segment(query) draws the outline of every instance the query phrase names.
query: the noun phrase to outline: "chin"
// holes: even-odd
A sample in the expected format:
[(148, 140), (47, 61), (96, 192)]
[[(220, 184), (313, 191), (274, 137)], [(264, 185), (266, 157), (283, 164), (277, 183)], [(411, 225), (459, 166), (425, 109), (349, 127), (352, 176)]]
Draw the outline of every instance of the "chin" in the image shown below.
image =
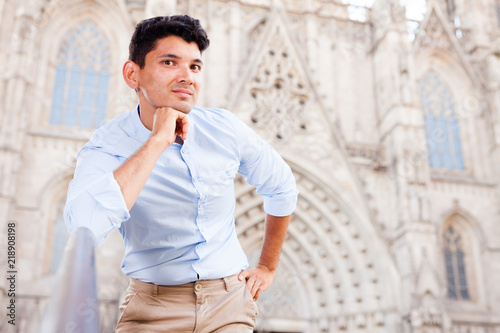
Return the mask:
[(181, 103), (172, 107), (179, 111), (187, 114), (188, 113), (191, 111), (194, 106), (193, 104), (187, 103)]

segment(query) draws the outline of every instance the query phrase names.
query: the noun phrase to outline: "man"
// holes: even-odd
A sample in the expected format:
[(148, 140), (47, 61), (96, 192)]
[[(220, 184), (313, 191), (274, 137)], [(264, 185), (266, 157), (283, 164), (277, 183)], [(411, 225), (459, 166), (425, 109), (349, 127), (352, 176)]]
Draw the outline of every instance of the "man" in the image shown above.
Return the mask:
[[(102, 244), (113, 229), (119, 228), (126, 247), (121, 269), (131, 279), (124, 302), (120, 308), (121, 315), (116, 332), (253, 332), (257, 310), (255, 301), (272, 282), (291, 214), (295, 208), (297, 196), (294, 179), (290, 169), (274, 150), (236, 117), (226, 110), (197, 108), (195, 104), (201, 87), (203, 62), (200, 55), (209, 46), (209, 40), (199, 21), (187, 16), (176, 16), (147, 19), (138, 24), (131, 41), (129, 59), (123, 66), (123, 77), (129, 87), (136, 90), (139, 98), (138, 108), (116, 118), (97, 130), (79, 153), (74, 178), (70, 184), (64, 217), (70, 231), (82, 225), (94, 231), (96, 245)], [(237, 239), (234, 223), (234, 178), (237, 171), (250, 183), (255, 185), (258, 193), (264, 197), (264, 209), (267, 213), (263, 249), (257, 267), (247, 270), (247, 259)]]

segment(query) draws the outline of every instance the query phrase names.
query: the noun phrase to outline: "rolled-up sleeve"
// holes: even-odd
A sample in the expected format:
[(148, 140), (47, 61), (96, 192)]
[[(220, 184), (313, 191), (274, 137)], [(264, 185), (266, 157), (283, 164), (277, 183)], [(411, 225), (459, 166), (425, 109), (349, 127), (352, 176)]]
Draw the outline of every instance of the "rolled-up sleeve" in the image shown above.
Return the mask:
[(113, 175), (113, 171), (121, 165), (121, 160), (117, 157), (99, 150), (85, 147), (80, 152), (78, 156), (74, 177), (69, 186), (66, 204), (64, 210), (64, 216), (65, 222), (70, 232), (80, 227), (88, 227), (93, 233), (96, 247), (102, 244), (113, 230), (120, 227), (121, 223), (129, 219), (130, 215), (119, 186)]
[(264, 196), (264, 211), (268, 214), (275, 216), (287, 216), (293, 213), (296, 207), (298, 192), (296, 188), (296, 182), (290, 167), (274, 149), (260, 138), (256, 133), (245, 124), (238, 120), (235, 124), (237, 134), (240, 145), (240, 166), (238, 171), (245, 179), (250, 184), (255, 186), (258, 194)]

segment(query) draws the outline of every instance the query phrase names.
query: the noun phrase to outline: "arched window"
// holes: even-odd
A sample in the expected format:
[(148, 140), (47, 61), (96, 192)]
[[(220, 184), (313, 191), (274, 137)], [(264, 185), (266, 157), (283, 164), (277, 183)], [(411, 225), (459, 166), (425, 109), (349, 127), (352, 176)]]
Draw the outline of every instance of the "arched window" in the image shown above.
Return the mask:
[(451, 226), (446, 229), (443, 236), (444, 246), (444, 254), (448, 292), (448, 296), (450, 299), (463, 300), (470, 300), (465, 261), (465, 247), (462, 235), (452, 226)]
[(98, 127), (104, 123), (106, 117), (107, 99), (109, 84), (109, 73), (108, 69), (110, 60), (109, 53), (109, 44), (107, 39), (99, 30), (93, 21), (88, 20), (81, 23), (77, 28), (66, 33), (60, 46), (57, 62), (52, 100), (52, 106), (50, 116), (50, 124), (72, 126), (91, 129)]
[(461, 143), (458, 120), (455, 114), (453, 100), (447, 85), (443, 83), (435, 73), (429, 72), (424, 76), (420, 82), (420, 92), (421, 104), (424, 111), (424, 118), (426, 137), (427, 152), (429, 165), (434, 168), (454, 169), (463, 170), (465, 169), (462, 153)]

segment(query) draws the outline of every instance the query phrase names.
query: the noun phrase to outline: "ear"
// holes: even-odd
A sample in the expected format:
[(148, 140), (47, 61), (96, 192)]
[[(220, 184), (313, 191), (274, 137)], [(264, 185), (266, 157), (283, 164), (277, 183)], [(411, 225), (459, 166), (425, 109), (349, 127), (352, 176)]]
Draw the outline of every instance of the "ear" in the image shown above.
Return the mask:
[(130, 60), (129, 60), (124, 64), (122, 72), (123, 76), (123, 77), (126, 83), (130, 88), (134, 89), (138, 89), (139, 85), (139, 78), (138, 76), (140, 67), (137, 64)]

